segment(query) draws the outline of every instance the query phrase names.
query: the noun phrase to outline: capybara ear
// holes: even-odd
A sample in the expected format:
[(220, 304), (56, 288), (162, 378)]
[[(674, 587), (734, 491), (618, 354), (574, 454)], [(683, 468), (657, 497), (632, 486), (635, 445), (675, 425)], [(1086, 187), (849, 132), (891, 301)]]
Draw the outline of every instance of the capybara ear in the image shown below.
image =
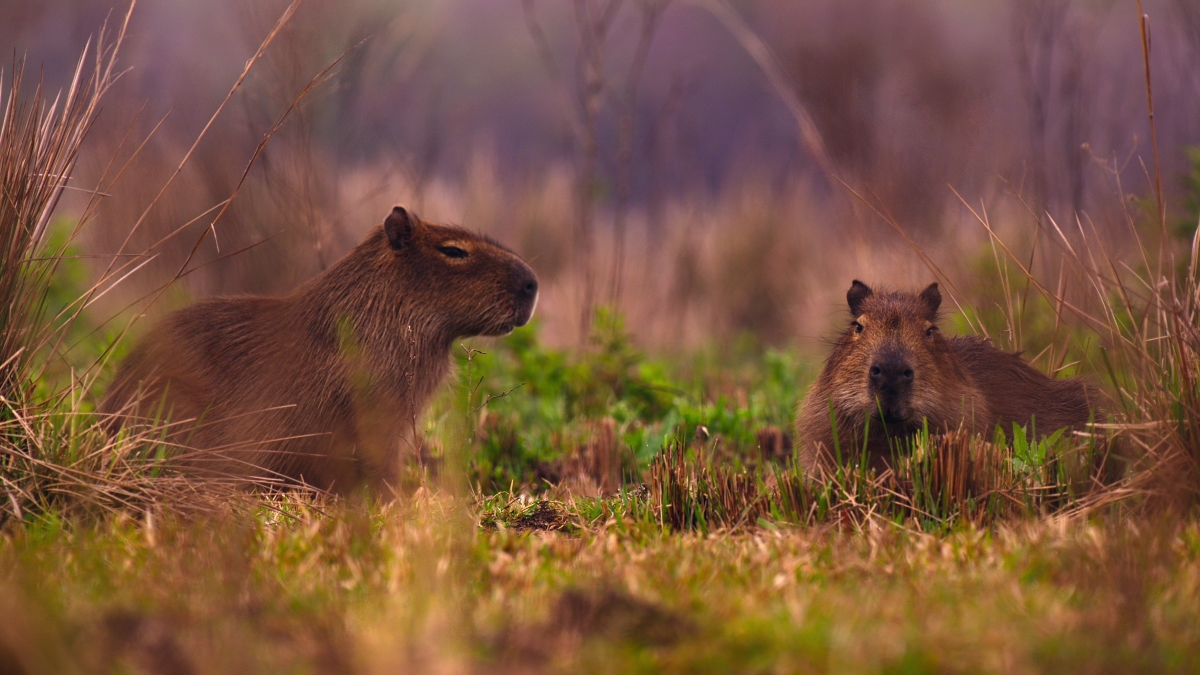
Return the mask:
[(942, 297), (937, 283), (932, 283), (920, 293), (919, 298), (928, 308), (929, 318), (932, 320), (936, 315), (942, 299)]
[(398, 250), (407, 246), (411, 241), (414, 229), (413, 218), (404, 208), (396, 205), (385, 221), (384, 229), (392, 248)]
[(852, 316), (856, 317), (862, 315), (862, 304), (864, 300), (873, 294), (872, 289), (858, 280), (854, 280), (851, 287), (847, 293), (847, 300)]

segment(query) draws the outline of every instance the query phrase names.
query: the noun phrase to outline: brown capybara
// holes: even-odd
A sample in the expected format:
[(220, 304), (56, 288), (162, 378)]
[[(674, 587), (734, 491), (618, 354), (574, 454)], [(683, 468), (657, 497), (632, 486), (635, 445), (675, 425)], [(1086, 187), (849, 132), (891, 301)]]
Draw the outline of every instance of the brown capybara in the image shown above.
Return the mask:
[(228, 297), (206, 300), (169, 315), (147, 333), (121, 365), (100, 407), (117, 426), (135, 420), (171, 420), (169, 440), (179, 446), (173, 462), (192, 474), (304, 483), (343, 494), (363, 484), (378, 490), (393, 484), (402, 451), (417, 448), (416, 425), (422, 410), (450, 368), (450, 351), (457, 337), (504, 334), (530, 321), (538, 295), (537, 276), (518, 256), (492, 240), (458, 227), (431, 224), (398, 207), (364, 241), (329, 269), (284, 298)]
[(817, 475), (832, 466), (838, 449), (846, 463), (865, 455), (871, 467), (886, 468), (894, 450), (888, 443), (914, 435), (927, 422), (931, 433), (962, 427), (990, 438), (997, 425), (1011, 435), (1013, 423), (1032, 426), (1040, 437), (1061, 428), (1082, 429), (1100, 414), (1100, 397), (1096, 390), (1080, 378), (1052, 379), (1029, 366), (1016, 354), (999, 351), (986, 339), (972, 336), (944, 337), (937, 325), (941, 295), (936, 282), (917, 294), (898, 292), (876, 292), (856, 279), (846, 295), (853, 321), (837, 341), (823, 369), (798, 411), (797, 428), (802, 466), (808, 475)]

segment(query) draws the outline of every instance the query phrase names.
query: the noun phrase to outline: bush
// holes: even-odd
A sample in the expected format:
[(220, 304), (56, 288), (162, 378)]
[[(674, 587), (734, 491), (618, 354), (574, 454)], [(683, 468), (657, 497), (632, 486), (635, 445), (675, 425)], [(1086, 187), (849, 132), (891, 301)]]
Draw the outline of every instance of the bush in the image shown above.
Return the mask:
[(430, 413), (430, 432), (444, 444), (452, 442), (448, 421), (465, 419), (467, 448), (472, 479), (482, 490), (505, 489), (514, 484), (536, 490), (563, 479), (564, 466), (589, 445), (594, 446), (603, 426), (611, 426), (615, 437), (608, 464), (619, 467), (628, 482), (636, 482), (664, 447), (676, 441), (714, 449), (736, 465), (758, 462), (756, 430), (768, 426), (789, 428), (801, 388), (811, 376), (812, 368), (790, 352), (767, 350), (752, 362), (733, 365), (703, 354), (685, 365), (648, 357), (634, 347), (618, 313), (602, 307), (596, 316), (587, 348), (575, 354), (543, 346), (537, 339), (537, 323), (519, 329), (485, 352), (464, 345), (457, 353), (458, 378), (452, 391)]

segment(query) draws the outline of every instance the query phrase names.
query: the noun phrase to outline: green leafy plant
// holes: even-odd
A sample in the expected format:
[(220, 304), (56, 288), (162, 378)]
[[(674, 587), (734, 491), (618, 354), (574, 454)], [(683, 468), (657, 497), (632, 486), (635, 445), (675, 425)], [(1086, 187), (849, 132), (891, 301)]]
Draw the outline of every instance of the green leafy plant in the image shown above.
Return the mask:
[[(458, 377), (454, 390), (439, 402), (430, 416), (430, 434), (448, 437), (447, 420), (465, 419), (472, 481), (486, 489), (505, 489), (518, 484), (538, 491), (561, 478), (563, 465), (595, 436), (598, 425), (612, 425), (616, 438), (613, 462), (618, 463), (628, 482), (636, 482), (664, 447), (677, 440), (718, 451), (725, 460), (736, 466), (759, 461), (756, 432), (767, 425), (788, 429), (801, 390), (816, 369), (789, 351), (768, 350), (752, 362), (742, 358), (735, 367), (701, 354), (689, 362), (674, 363), (662, 358), (650, 358), (635, 347), (619, 313), (604, 307), (597, 309), (588, 348), (575, 353), (544, 346), (538, 339), (536, 322), (485, 348), (464, 345), (457, 352)], [(729, 374), (736, 368), (737, 376), (732, 388)]]

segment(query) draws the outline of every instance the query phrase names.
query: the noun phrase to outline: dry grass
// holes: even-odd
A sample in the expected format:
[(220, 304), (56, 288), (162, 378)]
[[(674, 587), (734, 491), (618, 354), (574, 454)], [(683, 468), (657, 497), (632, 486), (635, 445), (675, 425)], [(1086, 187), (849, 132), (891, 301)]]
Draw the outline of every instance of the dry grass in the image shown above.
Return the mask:
[[(48, 322), (43, 316), (47, 288), (64, 251), (45, 247), (46, 232), (59, 201), (70, 182), (85, 139), (98, 114), (100, 103), (119, 75), (115, 63), (128, 20), (128, 15), (113, 39), (102, 29), (94, 47), (80, 56), (71, 85), (49, 101), (40, 83), (27, 92), (23, 63), (17, 63), (8, 85), (0, 130), (0, 260), (0, 392), (0, 486), (6, 498), (2, 520), (22, 520), (27, 513), (51, 510), (72, 513), (78, 505), (98, 505), (104, 508), (143, 505), (162, 489), (131, 448), (146, 445), (130, 439), (110, 440), (81, 408), (82, 391), (74, 381), (71, 388), (34, 399), (42, 369), (60, 347), (68, 325), (77, 318), (87, 298), (83, 296)], [(88, 191), (89, 210), (95, 205), (98, 191)]]
[(51, 523), (7, 534), (0, 545), (6, 605), (36, 619), (0, 633), (2, 652), (31, 672), (277, 672), (284, 670), (348, 673), (432, 671), (477, 672), (891, 672), (1194, 672), (1189, 656), (1200, 646), (1194, 597), (1200, 585), (1196, 524), (1164, 520), (1151, 525), (1115, 521), (1067, 526), (1051, 519), (933, 536), (892, 527), (759, 529), (735, 534), (663, 533), (615, 506), (588, 527), (560, 532), (507, 527), (476, 530), (454, 501), (421, 491), (405, 504), (364, 510), (283, 498), (254, 514), (189, 520), (161, 512), (140, 520), (117, 519), (97, 530), (63, 530)]
[(61, 251), (44, 251), (43, 242), (53, 214), (73, 174), (85, 138), (98, 115), (100, 101), (119, 75), (115, 70), (117, 54), (129, 16), (111, 45), (103, 28), (94, 49), (86, 49), (80, 57), (68, 89), (49, 100), (39, 81), (29, 93), (22, 62), (15, 62), (5, 94), (0, 81), (0, 96), (4, 96), (0, 133), (0, 251), (0, 335), (0, 396), (7, 405), (19, 404), (27, 398), (32, 384), (29, 375), (37, 354), (54, 336), (46, 333), (41, 322), (45, 291)]
[[(82, 213), (63, 243), (49, 247), (46, 235), (60, 198), (69, 188), (83, 144), (99, 112), (102, 99), (118, 79), (117, 58), (133, 8), (132, 2), (115, 37), (102, 28), (94, 48), (84, 49), (68, 89), (49, 102), (40, 84), (31, 92), (24, 90), (24, 67), (19, 63), (7, 89), (0, 131), (0, 257), (0, 459), (0, 522), (19, 522), (46, 514), (67, 517), (145, 510), (150, 504), (171, 504), (186, 511), (226, 504), (239, 488), (218, 476), (201, 484), (170, 472), (164, 459), (188, 450), (163, 443), (170, 422), (162, 420), (117, 434), (108, 422), (91, 414), (90, 392), (112, 353), (113, 343), (79, 373), (67, 357), (75, 323), (83, 323), (84, 311), (157, 256), (153, 248), (113, 258), (98, 280), (74, 297), (53, 317), (43, 316), (53, 274), (70, 257), (66, 252), (93, 217), (108, 191), (120, 181), (129, 165), (112, 157), (86, 196)], [(227, 96), (231, 99), (254, 65), (297, 8), (294, 2), (280, 17)], [(249, 165), (293, 108), (328, 72), (320, 72), (264, 138)], [(192, 156), (187, 152), (142, 216), (150, 211)], [(65, 381), (52, 381), (46, 373), (63, 363), (71, 370)], [(130, 225), (130, 236), (139, 228), (140, 218)], [(171, 281), (186, 273), (186, 262)], [(161, 295), (171, 282), (150, 294)], [(225, 105), (221, 104), (211, 119), (215, 120)]]
[(1145, 474), (1137, 473), (1113, 483), (1102, 467), (1106, 457), (1089, 437), (1065, 437), (1029, 448), (995, 444), (961, 431), (938, 435), (920, 434), (894, 458), (891, 468), (879, 474), (847, 459), (822, 476), (805, 476), (796, 462), (768, 463), (756, 469), (728, 466), (700, 447), (689, 451), (677, 444), (666, 449), (652, 462), (647, 477), (653, 513), (670, 530), (736, 530), (787, 523), (814, 527), (830, 523), (863, 529), (879, 521), (933, 531), (947, 531), (968, 524), (974, 527), (989, 527), (1001, 522), (1052, 516), (1084, 519), (1148, 494)]

